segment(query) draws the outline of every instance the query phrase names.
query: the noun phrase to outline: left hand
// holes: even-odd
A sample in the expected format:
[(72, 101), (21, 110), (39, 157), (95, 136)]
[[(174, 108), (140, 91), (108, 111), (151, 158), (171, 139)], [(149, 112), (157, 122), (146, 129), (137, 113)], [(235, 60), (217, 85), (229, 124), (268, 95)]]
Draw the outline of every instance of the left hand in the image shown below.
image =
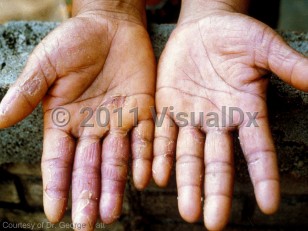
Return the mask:
[[(258, 205), (265, 214), (275, 213), (279, 204), (279, 176), (275, 149), (269, 126), (266, 102), (266, 92), (268, 79), (262, 77), (270, 70), (276, 74), (287, 83), (301, 90), (308, 91), (308, 59), (291, 49), (276, 32), (262, 23), (245, 15), (234, 12), (233, 9), (217, 9), (204, 13), (204, 15), (188, 20), (182, 19), (172, 34), (161, 57), (158, 70), (158, 79), (156, 97), (156, 107), (159, 118), (164, 112), (164, 107), (174, 106), (172, 110), (168, 110), (163, 125), (155, 130), (153, 173), (154, 179), (158, 185), (162, 186), (166, 185), (169, 177), (174, 155), (176, 148), (176, 173), (178, 192), (178, 201), (180, 214), (187, 222), (195, 222), (201, 214), (201, 203), (203, 183), (205, 196), (204, 209), (204, 222), (209, 230), (220, 230), (226, 225), (231, 208), (234, 174), (231, 131), (239, 129), (239, 138), (243, 152), (246, 158)], [(244, 121), (240, 121), (240, 117), (233, 117), (235, 124), (228, 122), (231, 116), (228, 111), (229, 107), (235, 107), (246, 113), (258, 112), (255, 121), (258, 126), (249, 123), (249, 117), (245, 114)], [(178, 125), (183, 123), (176, 114), (182, 112), (189, 114), (186, 118), (189, 122), (187, 126), (170, 126), (170, 121), (175, 121)], [(215, 112), (220, 120), (215, 124), (209, 120)], [(190, 112), (195, 112), (195, 124), (192, 124)], [(223, 116), (227, 116), (225, 126), (220, 123)], [(226, 114), (222, 110), (224, 105), (227, 109)], [(199, 112), (205, 113), (200, 117)]]

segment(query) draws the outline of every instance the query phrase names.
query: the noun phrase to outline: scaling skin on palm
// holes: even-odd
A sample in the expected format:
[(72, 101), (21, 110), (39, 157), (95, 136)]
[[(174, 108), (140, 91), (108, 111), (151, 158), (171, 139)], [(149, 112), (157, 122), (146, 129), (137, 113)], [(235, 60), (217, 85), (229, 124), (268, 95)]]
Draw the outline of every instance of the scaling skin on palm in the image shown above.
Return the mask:
[[(162, 186), (167, 184), (174, 156), (176, 152), (176, 171), (178, 191), (178, 201), (180, 213), (184, 219), (190, 222), (197, 221), (201, 215), (202, 199), (202, 192), (204, 192), (204, 220), (206, 227), (210, 230), (221, 230), (228, 222), (231, 206), (234, 172), (231, 131), (239, 130), (239, 137), (242, 149), (247, 162), (258, 205), (265, 214), (273, 214), (279, 207), (279, 177), (275, 149), (269, 127), (267, 116), (266, 91), (268, 80), (262, 76), (269, 71), (274, 72), (285, 82), (303, 91), (308, 91), (308, 59), (291, 49), (272, 29), (258, 21), (245, 15), (225, 10), (217, 10), (192, 20), (181, 20), (172, 34), (159, 61), (156, 97), (156, 106), (158, 115), (164, 114), (164, 108), (168, 107), (165, 123), (155, 129), (153, 172), (153, 177), (157, 184)], [(250, 120), (246, 113), (242, 122), (238, 112), (234, 114), (232, 123), (229, 111), (230, 106), (255, 115), (255, 123), (248, 124)], [(178, 126), (169, 126), (171, 121), (175, 121)], [(218, 115), (219, 121), (215, 124), (214, 115)], [(224, 126), (221, 122), (223, 117), (227, 118)], [(184, 117), (188, 122), (187, 126), (183, 122)], [(187, 113), (188, 117), (183, 116), (182, 112)], [(225, 113), (223, 107), (227, 107)], [(191, 116), (192, 111), (195, 115)]]
[[(45, 38), (36, 48), (31, 55), (23, 72), (4, 98), (0, 106), (0, 127), (5, 128), (13, 125), (20, 121), (32, 112), (35, 107), (42, 101), (44, 114), (44, 140), (42, 162), (42, 167), (44, 194), (44, 211), (51, 222), (59, 222), (63, 216), (66, 209), (70, 187), (72, 183), (72, 216), (73, 222), (78, 224), (83, 223), (87, 224), (84, 230), (92, 230), (99, 214), (103, 222), (110, 223), (120, 217), (126, 179), (128, 171), (128, 162), (131, 149), (132, 155), (132, 168), (134, 183), (138, 189), (143, 189), (149, 181), (151, 176), (152, 144), (154, 129), (150, 109), (154, 104), (155, 78), (156, 69), (155, 60), (149, 37), (144, 25), (132, 16), (121, 13), (113, 15), (109, 12), (89, 12), (85, 11), (62, 24)], [(55, 109), (60, 108), (70, 115), (70, 121), (64, 126), (59, 126), (52, 120)], [(58, 119), (62, 120), (66, 118), (61, 111)], [(138, 114), (131, 111), (138, 108)], [(108, 121), (107, 115), (109, 111), (110, 117)], [(122, 114), (119, 119), (120, 109)]]

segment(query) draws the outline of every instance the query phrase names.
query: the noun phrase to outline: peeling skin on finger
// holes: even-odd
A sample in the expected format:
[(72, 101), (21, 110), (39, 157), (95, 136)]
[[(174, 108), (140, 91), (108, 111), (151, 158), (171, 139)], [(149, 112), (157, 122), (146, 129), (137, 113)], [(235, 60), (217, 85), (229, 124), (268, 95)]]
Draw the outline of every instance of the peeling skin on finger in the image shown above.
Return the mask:
[[(57, 144), (55, 150), (54, 159), (48, 162), (48, 164), (45, 168), (48, 174), (46, 185), (44, 189), (45, 192), (49, 199), (52, 200), (65, 199), (61, 197), (51, 197), (48, 192), (49, 188), (50, 188), (54, 187), (55, 183), (56, 182), (60, 182), (58, 181), (62, 179), (59, 179), (59, 163), (63, 162), (61, 158), (67, 155), (71, 155), (73, 152), (74, 147), (69, 136), (65, 136), (57, 141)], [(60, 160), (61, 162), (58, 161)]]
[(91, 198), (92, 200), (93, 193), (89, 192), (91, 191), (85, 190), (80, 194), (80, 195), (77, 201), (76, 213), (77, 215), (81, 213), (82, 213), (82, 212), (90, 203)]
[(195, 127), (188, 127), (190, 128), (186, 128), (184, 131), (184, 133), (188, 135), (192, 135), (192, 136), (196, 142), (203, 144), (205, 139), (205, 136), (202, 132), (201, 134), (198, 130), (197, 131)]
[(82, 191), (78, 199), (77, 200), (77, 204), (75, 212), (74, 210), (73, 221), (76, 222), (84, 222), (86, 221), (89, 225), (91, 222), (89, 217), (84, 210), (87, 208), (90, 203), (91, 200), (93, 199), (98, 200), (98, 198), (93, 198), (93, 193), (87, 190), (83, 190), (85, 191)]
[(146, 147), (147, 141), (143, 138), (141, 137), (145, 137), (144, 136), (140, 130), (141, 129), (135, 128), (135, 132), (137, 132), (133, 134), (136, 134), (137, 137), (136, 137), (139, 142), (138, 143), (138, 144), (140, 148), (139, 147), (139, 152), (141, 152), (141, 149), (145, 147)]
[(127, 96), (123, 95), (118, 94), (120, 95), (115, 95), (110, 97), (103, 102), (102, 105), (102, 106), (106, 106), (110, 105), (116, 108), (122, 107), (125, 106), (126, 101), (126, 97)]
[(66, 199), (64, 198), (59, 198), (51, 197), (47, 192), (47, 188), (48, 188), (47, 186), (44, 190), (44, 193), (46, 197), (47, 197), (49, 201), (61, 201)]
[(258, 164), (261, 160), (261, 158), (256, 158), (256, 159), (250, 162), (249, 161), (248, 168), (249, 168), (253, 166)]
[[(44, 191), (44, 197), (47, 198), (48, 201), (51, 202), (53, 203), (51, 204), (61, 204), (66, 203), (66, 200), (68, 199), (64, 198), (60, 198), (50, 197), (46, 191), (46, 188)], [(64, 212), (67, 208), (65, 206), (61, 207), (63, 206), (60, 206), (61, 210), (57, 212), (60, 214), (63, 214)]]
[[(163, 155), (162, 154), (163, 158), (167, 158), (169, 157), (173, 158), (173, 149), (174, 151), (173, 147), (175, 142), (171, 140), (170, 139), (167, 145), (167, 149), (166, 151)], [(172, 168), (171, 164), (170, 167), (171, 168)]]
[(68, 136), (62, 138), (58, 141), (57, 145), (57, 149), (56, 149), (58, 154), (57, 158), (67, 155), (68, 153), (72, 153), (74, 146), (72, 145), (71, 138)]
[(33, 77), (32, 79), (28, 79), (23, 82), (19, 84), (19, 86), (21, 90), (26, 92), (31, 96), (35, 95), (39, 90), (40, 88), (41, 83), (41, 79), (38, 77)]
[(157, 175), (157, 173), (153, 168), (152, 171), (153, 175)]

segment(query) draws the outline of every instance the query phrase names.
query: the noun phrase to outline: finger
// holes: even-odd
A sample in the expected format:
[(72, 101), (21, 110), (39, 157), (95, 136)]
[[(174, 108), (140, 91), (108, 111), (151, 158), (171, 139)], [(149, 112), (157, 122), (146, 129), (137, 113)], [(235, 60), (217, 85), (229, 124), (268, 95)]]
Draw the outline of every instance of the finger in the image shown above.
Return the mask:
[(74, 139), (64, 132), (60, 130), (54, 129), (45, 129), (44, 135), (43, 150), (43, 154), (41, 163), (43, 182), (43, 197), (44, 207), (45, 213), (49, 221), (55, 223), (59, 222), (62, 218), (65, 212), (67, 204), (68, 199), (71, 180), (71, 174), (74, 155), (75, 147), (75, 143)]
[(228, 222), (231, 209), (234, 176), (233, 161), (233, 149), (232, 136), (227, 132), (211, 131), (207, 133), (205, 149), (205, 180), (204, 184), (205, 190), (204, 217), (205, 226), (210, 230), (222, 230)]
[(281, 79), (294, 87), (307, 92), (308, 90), (308, 59), (301, 54), (297, 52), (290, 47), (286, 43), (276, 32), (269, 28), (266, 32), (266, 36), (264, 36), (257, 48), (259, 51), (257, 57), (257, 62), (262, 62), (261, 66), (265, 68), (270, 70), (279, 76)]
[[(58, 101), (53, 100), (54, 104), (63, 104), (77, 98), (89, 85), (101, 70), (108, 52), (106, 48), (106, 43), (100, 43), (102, 47), (89, 46), (89, 44), (98, 44), (102, 39), (93, 28), (87, 28), (87, 38), (81, 33), (76, 33), (76, 28), (84, 27), (84, 20), (74, 19), (74, 24), (71, 20), (62, 24), (39, 43), (30, 56), (25, 67), (17, 81), (9, 90), (0, 105), (0, 128), (8, 127), (20, 121), (32, 112), (45, 95), (49, 87), (54, 86), (50, 90), (50, 95), (58, 97)], [(71, 88), (76, 90), (66, 94), (68, 82)], [(67, 101), (64, 103), (62, 97), (65, 93)], [(55, 86), (54, 83), (56, 79), (60, 81)], [(70, 81), (78, 77), (79, 81)], [(63, 39), (64, 35), (71, 39)], [(69, 76), (71, 78), (61, 78)]]
[(167, 185), (171, 172), (174, 159), (175, 145), (176, 145), (177, 127), (173, 123), (173, 122), (166, 114), (164, 118), (160, 117), (164, 115), (158, 113), (157, 117), (162, 119), (162, 124), (156, 123), (155, 128), (154, 151), (153, 149), (154, 157), (153, 164), (152, 168), (153, 178), (157, 185), (162, 187)]
[(189, 127), (183, 127), (179, 129), (179, 133), (177, 141), (176, 156), (176, 176), (178, 192), (178, 201), (179, 211), (181, 215), (186, 221), (190, 222), (194, 222), (198, 220), (201, 216), (202, 190), (203, 181), (204, 165), (204, 143), (205, 141), (204, 136), (197, 128)]
[(136, 188), (140, 189), (144, 189), (147, 185), (151, 178), (152, 162), (153, 156), (152, 158), (153, 148), (154, 125), (152, 120), (146, 120), (140, 122), (137, 127), (133, 129), (132, 134), (132, 159), (133, 161), (132, 166), (132, 170), (133, 180)]
[(32, 112), (39, 103), (43, 97), (46, 93), (48, 88), (52, 83), (55, 79), (56, 75), (45, 55), (41, 55), (42, 52), (38, 47), (29, 58), (25, 68), (16, 82), (8, 91), (2, 100), (0, 107), (0, 128), (3, 128), (11, 126), (20, 121)]
[(101, 174), (101, 183), (102, 187), (100, 203), (100, 215), (102, 220), (105, 224), (109, 224), (115, 221), (121, 214), (123, 198), (128, 170), (128, 163), (130, 146), (129, 143), (129, 139), (125, 131), (115, 130), (111, 130), (109, 134), (105, 139), (103, 143), (102, 157)]
[(59, 52), (64, 50), (67, 45), (68, 47), (69, 41), (65, 42), (59, 43), (60, 38), (63, 37), (64, 29), (63, 31), (64, 24), (55, 30), (42, 40), (30, 55), (25, 66), (25, 67), (17, 80), (9, 90), (3, 99), (0, 105), (0, 128), (8, 127), (20, 121), (32, 112), (45, 95), (49, 87), (53, 84), (57, 77), (57, 62), (61, 63), (65, 63), (63, 59), (60, 59)]
[(73, 223), (77, 225), (82, 224), (82, 230), (91, 230), (95, 225), (98, 215), (99, 208), (100, 184), (101, 184), (100, 180), (101, 150), (101, 146), (99, 138), (80, 138), (77, 146), (76, 151), (74, 162), (73, 172), (72, 191), (72, 217)]
[(277, 163), (276, 154), (273, 141), (269, 127), (268, 120), (264, 117), (256, 120), (258, 127), (240, 127), (239, 133), (239, 137), (242, 149), (246, 160), (248, 164), (248, 168), (251, 179), (253, 184), (257, 202), (260, 208), (264, 213), (268, 214), (272, 214), (278, 209), (280, 197), (279, 174)]

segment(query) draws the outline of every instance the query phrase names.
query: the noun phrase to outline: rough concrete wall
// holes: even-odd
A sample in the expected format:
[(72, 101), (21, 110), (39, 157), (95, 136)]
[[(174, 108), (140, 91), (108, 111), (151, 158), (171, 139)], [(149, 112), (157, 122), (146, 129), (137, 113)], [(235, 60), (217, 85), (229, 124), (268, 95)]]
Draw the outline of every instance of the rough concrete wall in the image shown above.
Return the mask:
[[(246, 165), (237, 142), (236, 143), (236, 183), (233, 207), (229, 230), (289, 230), (290, 228), (298, 230), (308, 230), (308, 223), (306, 216), (308, 212), (308, 123), (307, 117), (308, 111), (308, 94), (300, 92), (284, 84), (276, 76), (271, 76), (271, 83), (269, 89), (269, 109), (271, 126), (277, 149), (282, 180), (282, 203), (280, 211), (276, 215), (269, 217), (262, 215), (256, 206), (251, 185), (248, 177)], [(41, 109), (39, 108), (25, 120), (12, 128), (0, 131), (0, 221), (21, 222), (25, 220), (30, 220), (34, 222), (45, 221), (42, 206), (42, 191), (39, 166), (42, 147), (42, 120)], [(177, 209), (177, 204), (174, 174), (168, 187), (164, 189), (158, 189), (152, 182), (145, 192), (139, 193), (129, 184), (127, 185), (126, 200), (122, 217), (113, 230), (172, 230), (203, 229), (202, 221), (194, 225), (188, 225), (180, 218)], [(55, 27), (56, 23), (22, 22), (13, 22), (0, 27), (0, 99), (3, 97), (8, 88), (14, 81), (22, 69), (29, 54), (34, 47), (49, 31)], [(156, 56), (160, 54), (174, 26), (170, 25), (152, 25), (150, 32)], [(291, 46), (308, 56), (308, 33), (281, 32), (282, 35)], [(68, 211), (66, 222), (70, 220)], [(234, 134), (235, 139), (238, 134)]]

